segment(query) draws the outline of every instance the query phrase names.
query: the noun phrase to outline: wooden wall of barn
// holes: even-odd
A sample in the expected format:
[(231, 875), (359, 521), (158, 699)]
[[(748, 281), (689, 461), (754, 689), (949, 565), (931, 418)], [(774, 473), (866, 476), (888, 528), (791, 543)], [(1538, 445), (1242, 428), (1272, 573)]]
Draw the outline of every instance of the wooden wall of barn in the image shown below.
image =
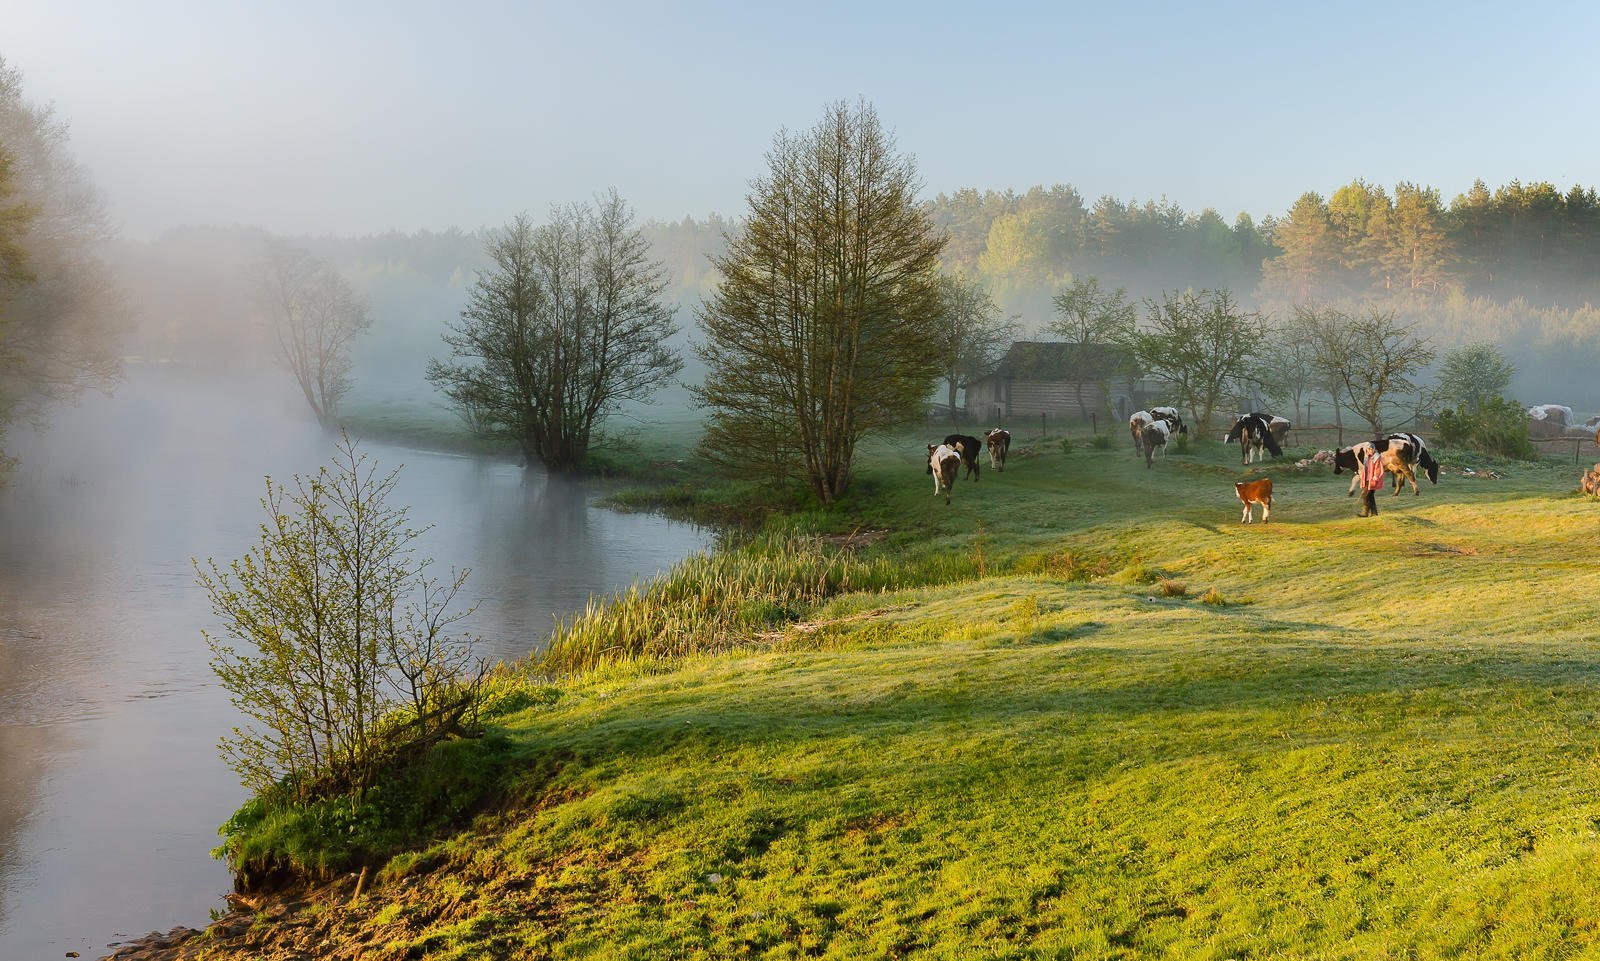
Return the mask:
[(981, 419), (996, 417), (1012, 417), (1045, 413), (1052, 416), (1087, 420), (1091, 413), (1101, 413), (1104, 409), (1100, 385), (1084, 384), (1082, 388), (1082, 406), (1079, 406), (1077, 384), (1055, 381), (1003, 381), (991, 378), (969, 386), (966, 396), (966, 407), (969, 415)]

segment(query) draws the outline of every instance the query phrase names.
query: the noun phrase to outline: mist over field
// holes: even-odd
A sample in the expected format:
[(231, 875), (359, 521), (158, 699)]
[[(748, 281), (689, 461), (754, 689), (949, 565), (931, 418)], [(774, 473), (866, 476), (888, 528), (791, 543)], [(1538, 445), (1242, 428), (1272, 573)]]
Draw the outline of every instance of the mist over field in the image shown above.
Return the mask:
[[(20, 1), (0, 13), (0, 959), (92, 955), (155, 927), (208, 924), (216, 957), (387, 956), (710, 956), (1533, 956), (1600, 948), (1592, 596), (1600, 464), (1573, 479), (1600, 439), (1600, 131), (1592, 121), (1600, 5), (1355, 4), (1307, 13), (1279, 4), (645, 4)], [(1406, 591), (1399, 626), (1373, 618)]]

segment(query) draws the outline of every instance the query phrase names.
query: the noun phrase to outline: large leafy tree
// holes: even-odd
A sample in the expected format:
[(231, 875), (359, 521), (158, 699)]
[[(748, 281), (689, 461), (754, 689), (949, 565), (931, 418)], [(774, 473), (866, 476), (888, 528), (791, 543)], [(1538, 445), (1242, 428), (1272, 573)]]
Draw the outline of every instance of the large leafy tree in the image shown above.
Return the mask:
[(848, 488), (855, 445), (866, 432), (899, 423), (918, 412), (944, 365), (939, 317), (941, 308), (936, 266), (944, 242), (915, 198), (918, 186), (913, 158), (899, 153), (871, 105), (838, 102), (808, 132), (778, 134), (768, 155), (768, 173), (752, 183), (746, 224), (716, 264), (725, 280), (698, 314), (706, 339), (698, 351), (709, 370), (696, 396), (711, 412), (703, 449), (716, 461), (776, 480), (803, 479), (820, 502), (829, 505)]
[(1451, 256), (1438, 189), (1402, 182), (1396, 186), (1392, 204), (1382, 205), (1373, 210), (1368, 230), (1368, 241), (1373, 252), (1371, 268), (1386, 290), (1402, 290), (1435, 293), (1442, 291), (1450, 279)]
[(93, 386), (107, 387), (120, 373), (118, 338), (124, 318), (101, 252), (112, 234), (100, 195), (69, 152), (67, 125), (48, 107), (35, 107), (24, 97), (22, 75), (0, 58), (0, 153), (5, 157), (0, 194), (0, 437), (17, 418), (40, 418), (49, 404)]
[(1467, 412), (1475, 412), (1492, 400), (1502, 397), (1509, 386), (1516, 369), (1496, 346), (1490, 343), (1474, 343), (1452, 350), (1445, 354), (1439, 373), (1438, 398), (1444, 404), (1458, 407)]
[(614, 190), (594, 204), (554, 208), (547, 224), (536, 226), (522, 215), (487, 241), (493, 267), (478, 276), (460, 320), (444, 338), (453, 353), (450, 361), (430, 360), (426, 377), (456, 403), (476, 426), (519, 444), (528, 464), (541, 463), (550, 471), (567, 472), (581, 469), (600, 423), (626, 401), (645, 399), (679, 372), (682, 359), (666, 342), (676, 331), (672, 309), (664, 302), (665, 270), (649, 256), (648, 242), (634, 226), (632, 212)]
[(1226, 290), (1170, 293), (1158, 301), (1148, 301), (1145, 325), (1127, 336), (1125, 343), (1146, 375), (1168, 383), (1182, 404), (1194, 412), (1199, 430), (1208, 430), (1215, 412), (1224, 399), (1237, 390), (1262, 384), (1258, 354), (1264, 341), (1265, 321), (1259, 312), (1243, 310)]
[(1322, 295), (1336, 287), (1341, 267), (1342, 244), (1340, 235), (1331, 220), (1328, 206), (1321, 196), (1308, 191), (1300, 197), (1276, 230), (1273, 241), (1283, 250), (1278, 256), (1267, 261), (1262, 265), (1261, 286), (1263, 293), (1290, 302), (1302, 302)]

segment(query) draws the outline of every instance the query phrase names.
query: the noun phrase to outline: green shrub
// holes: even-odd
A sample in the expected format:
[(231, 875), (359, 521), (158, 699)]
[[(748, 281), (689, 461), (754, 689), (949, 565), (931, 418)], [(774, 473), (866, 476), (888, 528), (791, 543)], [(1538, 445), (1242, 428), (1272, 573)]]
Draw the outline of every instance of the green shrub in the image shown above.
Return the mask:
[(1096, 435), (1091, 442), (1093, 447), (1098, 450), (1110, 450), (1113, 445), (1113, 441), (1110, 435)]
[(1070, 454), (1074, 447), (1073, 442), (1068, 438), (1063, 437), (1059, 443), (1061, 454), (1066, 455)]
[(1437, 417), (1438, 438), (1447, 447), (1469, 449), (1489, 456), (1530, 460), (1539, 460), (1539, 450), (1528, 438), (1527, 414), (1519, 402), (1500, 397), (1483, 402), (1477, 409), (1465, 407), (1444, 410)]
[(1187, 454), (1189, 451), (1189, 435), (1181, 433), (1176, 436), (1173, 453), (1180, 454)]

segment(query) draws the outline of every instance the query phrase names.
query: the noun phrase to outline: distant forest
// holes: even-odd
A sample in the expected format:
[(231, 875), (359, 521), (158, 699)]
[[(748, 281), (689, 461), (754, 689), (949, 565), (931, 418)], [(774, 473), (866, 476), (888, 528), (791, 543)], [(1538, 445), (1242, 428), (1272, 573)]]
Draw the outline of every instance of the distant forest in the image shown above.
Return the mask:
[[(1592, 373), (1600, 354), (1600, 201), (1593, 187), (1561, 190), (1549, 183), (1508, 184), (1492, 190), (1481, 182), (1446, 204), (1437, 189), (1402, 182), (1390, 190), (1357, 179), (1326, 196), (1308, 191), (1282, 217), (1239, 214), (1231, 223), (1210, 207), (1194, 214), (1166, 200), (1137, 202), (1102, 197), (1090, 203), (1072, 186), (1034, 187), (1024, 192), (963, 189), (928, 200), (928, 213), (949, 237), (943, 268), (981, 282), (1026, 331), (1037, 331), (1052, 318), (1051, 296), (1074, 277), (1093, 275), (1107, 288), (1124, 287), (1135, 301), (1182, 289), (1229, 288), (1240, 301), (1283, 318), (1297, 302), (1390, 307), (1444, 350), (1477, 340), (1498, 343), (1518, 366), (1517, 395), (1526, 402), (1558, 402), (1600, 408)], [(370, 300), (377, 328), (360, 351), (361, 367), (396, 381), (417, 377), (427, 357), (440, 350), (442, 325), (456, 316), (475, 271), (484, 265), (482, 229), (294, 239), (336, 265)], [(217, 353), (237, 359), (239, 338), (267, 353), (249, 306), (248, 273), (264, 234), (244, 228), (184, 228), (149, 243), (123, 244), (117, 259), (139, 312), (137, 351), (172, 357)], [(645, 224), (644, 231), (671, 278), (669, 296), (680, 308), (681, 340), (696, 335), (692, 310), (718, 281), (710, 259), (723, 251), (738, 221), (716, 215)]]

